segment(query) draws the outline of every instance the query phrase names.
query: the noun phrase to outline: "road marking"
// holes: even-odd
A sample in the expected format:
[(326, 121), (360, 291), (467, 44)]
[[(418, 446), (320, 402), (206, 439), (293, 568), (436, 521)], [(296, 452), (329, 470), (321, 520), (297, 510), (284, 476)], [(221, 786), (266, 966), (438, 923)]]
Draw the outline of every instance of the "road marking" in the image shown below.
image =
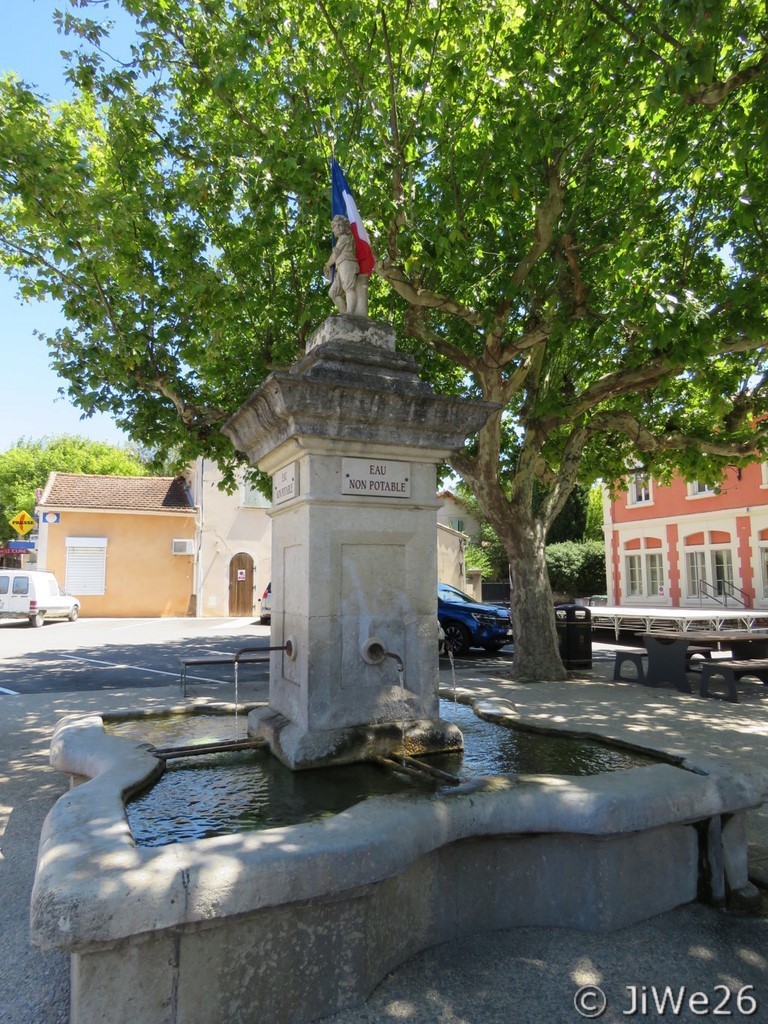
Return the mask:
[(8, 695), (19, 695), (19, 691), (14, 691), (0, 686), (0, 693)]
[(134, 665), (118, 663), (64, 654), (60, 654), (61, 657), (70, 660), (115, 668), (128, 669), (162, 675), (178, 677), (179, 673), (162, 670), (157, 670)]
[[(61, 658), (97, 665), (120, 669), (130, 669), (142, 672), (170, 676), (178, 680), (180, 677), (180, 672), (173, 672), (162, 670), (157, 670), (140, 666), (119, 663), (64, 654), (60, 654)], [(188, 674), (186, 678), (189, 680), (194, 680), (220, 684), (227, 681), (220, 678), (212, 678)], [(4, 691), (10, 693), (14, 691)]]
[(248, 625), (254, 625), (254, 619), (253, 615), (248, 617), (232, 618), (223, 623), (211, 626), (211, 630), (218, 630), (229, 629), (235, 627), (242, 627)]

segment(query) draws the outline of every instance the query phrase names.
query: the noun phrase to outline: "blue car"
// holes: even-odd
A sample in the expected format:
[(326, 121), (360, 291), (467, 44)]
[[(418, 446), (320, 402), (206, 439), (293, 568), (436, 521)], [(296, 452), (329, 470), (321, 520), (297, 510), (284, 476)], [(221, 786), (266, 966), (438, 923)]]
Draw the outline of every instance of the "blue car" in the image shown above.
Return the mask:
[(461, 654), (468, 652), (471, 647), (481, 647), (490, 652), (497, 652), (501, 647), (513, 641), (509, 610), (502, 606), (478, 602), (454, 587), (440, 583), (438, 587), (438, 620), (454, 653)]

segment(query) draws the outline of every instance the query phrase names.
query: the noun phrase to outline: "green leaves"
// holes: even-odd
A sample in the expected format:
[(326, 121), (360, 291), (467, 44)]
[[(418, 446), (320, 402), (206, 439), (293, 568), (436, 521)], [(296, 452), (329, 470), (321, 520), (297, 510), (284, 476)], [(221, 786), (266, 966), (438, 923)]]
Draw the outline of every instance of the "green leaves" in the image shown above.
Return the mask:
[(612, 472), (634, 450), (631, 436), (605, 445), (598, 415), (620, 413), (659, 437), (672, 413), (699, 436), (724, 427), (732, 399), (716, 383), (723, 373), (736, 393), (763, 366), (759, 343), (768, 325), (764, 278), (766, 185), (765, 9), (755, 0), (663, 0), (634, 7), (603, 0), (527, 5), (504, 0), (365, 7), (340, 0), (316, 6), (285, 0), (275, 7), (252, 0), (121, 0), (138, 27), (129, 65), (112, 62), (97, 6), (61, 18), (77, 45), (71, 55), (72, 102), (52, 109), (16, 80), (0, 86), (0, 250), (25, 297), (53, 296), (61, 302), (70, 326), (50, 340), (55, 364), (81, 408), (106, 410), (145, 442), (231, 459), (216, 427), (276, 365), (294, 359), (308, 331), (331, 312), (320, 271), (330, 243), (327, 159), (335, 146), (379, 254), (401, 270), (400, 278), (371, 280), (371, 315), (392, 318), (440, 388), (502, 397), (512, 422), (491, 440), (504, 482), (520, 471), (557, 481), (576, 430), (585, 432), (584, 475)]
[(147, 469), (136, 454), (128, 450), (74, 436), (64, 435), (33, 440), (21, 438), (10, 448), (0, 454), (0, 537), (7, 536), (11, 532), (6, 520), (18, 511), (25, 510), (32, 516), (36, 502), (35, 491), (45, 486), (49, 473), (55, 471), (67, 473), (110, 474), (125, 476), (147, 475)]

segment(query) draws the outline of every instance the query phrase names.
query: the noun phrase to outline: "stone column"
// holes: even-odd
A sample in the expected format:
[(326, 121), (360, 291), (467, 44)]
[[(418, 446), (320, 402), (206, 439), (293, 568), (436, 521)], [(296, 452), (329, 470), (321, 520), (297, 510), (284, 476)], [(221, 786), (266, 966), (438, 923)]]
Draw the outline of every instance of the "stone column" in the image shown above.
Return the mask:
[(291, 642), (291, 651), (272, 654), (269, 706), (249, 715), (249, 732), (266, 737), (276, 755), (292, 768), (363, 760), (368, 753), (399, 753), (404, 738), (409, 755), (462, 748), (461, 735), (455, 727), (439, 719), (436, 596), (436, 466), (480, 427), (495, 406), (436, 396), (420, 378), (413, 358), (396, 353), (392, 326), (342, 314), (326, 321), (310, 339), (306, 355), (289, 370), (273, 373), (226, 424), (223, 430), (257, 467), (272, 475), (272, 644)]

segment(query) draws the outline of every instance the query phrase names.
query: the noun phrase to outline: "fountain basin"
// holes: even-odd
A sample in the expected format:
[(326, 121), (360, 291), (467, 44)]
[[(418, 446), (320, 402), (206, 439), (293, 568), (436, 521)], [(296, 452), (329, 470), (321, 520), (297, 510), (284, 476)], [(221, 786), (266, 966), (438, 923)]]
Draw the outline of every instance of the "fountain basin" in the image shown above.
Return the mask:
[[(125, 818), (124, 799), (151, 781), (159, 766), (147, 747), (127, 738), (107, 735), (99, 715), (64, 719), (54, 733), (51, 759), (56, 768), (91, 780), (62, 796), (45, 821), (32, 900), (32, 938), (41, 947), (69, 950), (72, 957), (72, 1022), (226, 1024), (247, 1019), (306, 1022), (361, 1002), (387, 972), (426, 946), (476, 931), (532, 924), (604, 931), (622, 927), (696, 899), (702, 844), (713, 862), (719, 857), (729, 889), (747, 886), (744, 811), (763, 802), (765, 780), (715, 764), (689, 772), (665, 763), (597, 776), (501, 776), (475, 779), (448, 793), (373, 798), (323, 821), (150, 848), (136, 847)], [(510, 719), (514, 709), (500, 707), (497, 712)]]

